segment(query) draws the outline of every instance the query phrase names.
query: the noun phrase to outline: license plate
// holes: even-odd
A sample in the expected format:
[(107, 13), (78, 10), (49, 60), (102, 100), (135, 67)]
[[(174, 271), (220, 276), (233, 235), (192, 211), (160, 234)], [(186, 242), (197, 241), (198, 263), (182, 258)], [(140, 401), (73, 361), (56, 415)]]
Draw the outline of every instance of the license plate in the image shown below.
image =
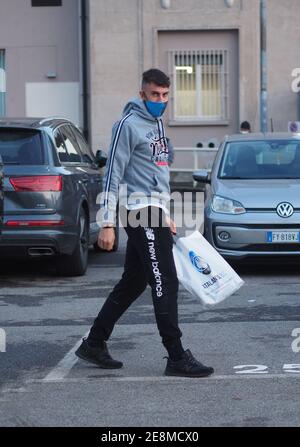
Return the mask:
[(300, 233), (297, 231), (289, 231), (291, 232), (283, 231), (275, 231), (271, 232), (267, 232), (267, 242), (270, 243), (299, 243), (300, 240), (299, 235)]

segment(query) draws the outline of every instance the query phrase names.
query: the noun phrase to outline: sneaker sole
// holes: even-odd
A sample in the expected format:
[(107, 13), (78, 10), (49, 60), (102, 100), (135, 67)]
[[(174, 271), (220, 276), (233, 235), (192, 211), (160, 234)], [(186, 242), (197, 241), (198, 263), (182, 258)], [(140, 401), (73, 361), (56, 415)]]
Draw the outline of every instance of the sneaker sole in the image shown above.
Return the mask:
[(75, 352), (75, 355), (82, 360), (87, 361), (85, 362), (91, 363), (95, 365), (96, 365), (102, 369), (121, 369), (123, 366), (123, 364), (121, 364), (117, 366), (111, 366), (105, 365), (100, 363), (95, 360), (91, 359), (87, 357), (85, 357), (81, 354), (77, 352)]
[(198, 375), (192, 374), (178, 373), (174, 373), (166, 372), (163, 374), (166, 376), (180, 377), (195, 378), (201, 378), (208, 377), (214, 373), (214, 372), (205, 373), (197, 374)]

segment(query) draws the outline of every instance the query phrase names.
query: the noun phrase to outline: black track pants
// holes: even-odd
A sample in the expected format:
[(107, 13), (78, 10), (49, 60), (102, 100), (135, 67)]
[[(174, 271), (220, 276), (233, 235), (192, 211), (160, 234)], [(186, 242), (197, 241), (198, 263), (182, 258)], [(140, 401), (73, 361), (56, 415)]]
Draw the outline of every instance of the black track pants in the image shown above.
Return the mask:
[[(94, 322), (87, 339), (94, 344), (103, 340), (108, 340), (116, 322), (126, 310), (142, 293), (148, 284), (151, 286), (153, 303), (157, 325), (163, 343), (172, 358), (180, 357), (183, 351), (180, 339), (182, 334), (178, 326), (178, 306), (177, 302), (178, 288), (178, 281), (172, 251), (173, 240), (169, 227), (164, 226), (154, 227), (149, 221), (149, 226), (125, 226), (128, 237), (124, 270), (121, 280), (114, 288), (108, 297)], [(156, 208), (154, 212), (159, 214), (160, 219), (164, 219), (164, 214), (161, 209)], [(152, 211), (154, 207), (146, 208)]]

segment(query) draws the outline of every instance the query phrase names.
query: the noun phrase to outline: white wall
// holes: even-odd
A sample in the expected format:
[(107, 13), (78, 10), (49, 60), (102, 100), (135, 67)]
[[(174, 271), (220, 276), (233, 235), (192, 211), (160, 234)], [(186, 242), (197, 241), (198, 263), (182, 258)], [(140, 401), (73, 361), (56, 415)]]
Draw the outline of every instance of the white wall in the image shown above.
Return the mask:
[(44, 83), (26, 83), (26, 116), (31, 117), (61, 116), (72, 120), (76, 125), (80, 125), (79, 96), (79, 83), (73, 82), (58, 82), (54, 83), (46, 82)]

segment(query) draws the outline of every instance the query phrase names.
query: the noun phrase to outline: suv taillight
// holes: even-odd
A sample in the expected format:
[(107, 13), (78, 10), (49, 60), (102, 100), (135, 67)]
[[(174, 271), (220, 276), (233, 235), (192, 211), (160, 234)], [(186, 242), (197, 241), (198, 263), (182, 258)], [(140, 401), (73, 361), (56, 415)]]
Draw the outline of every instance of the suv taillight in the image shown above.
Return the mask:
[(9, 227), (45, 227), (45, 226), (49, 227), (58, 226), (62, 226), (65, 224), (63, 220), (56, 221), (52, 220), (13, 220), (5, 222), (7, 223), (4, 224)]
[(62, 191), (62, 176), (26, 176), (24, 177), (11, 177), (10, 182), (14, 188), (18, 192), (31, 192), (29, 191), (35, 192), (58, 191)]

